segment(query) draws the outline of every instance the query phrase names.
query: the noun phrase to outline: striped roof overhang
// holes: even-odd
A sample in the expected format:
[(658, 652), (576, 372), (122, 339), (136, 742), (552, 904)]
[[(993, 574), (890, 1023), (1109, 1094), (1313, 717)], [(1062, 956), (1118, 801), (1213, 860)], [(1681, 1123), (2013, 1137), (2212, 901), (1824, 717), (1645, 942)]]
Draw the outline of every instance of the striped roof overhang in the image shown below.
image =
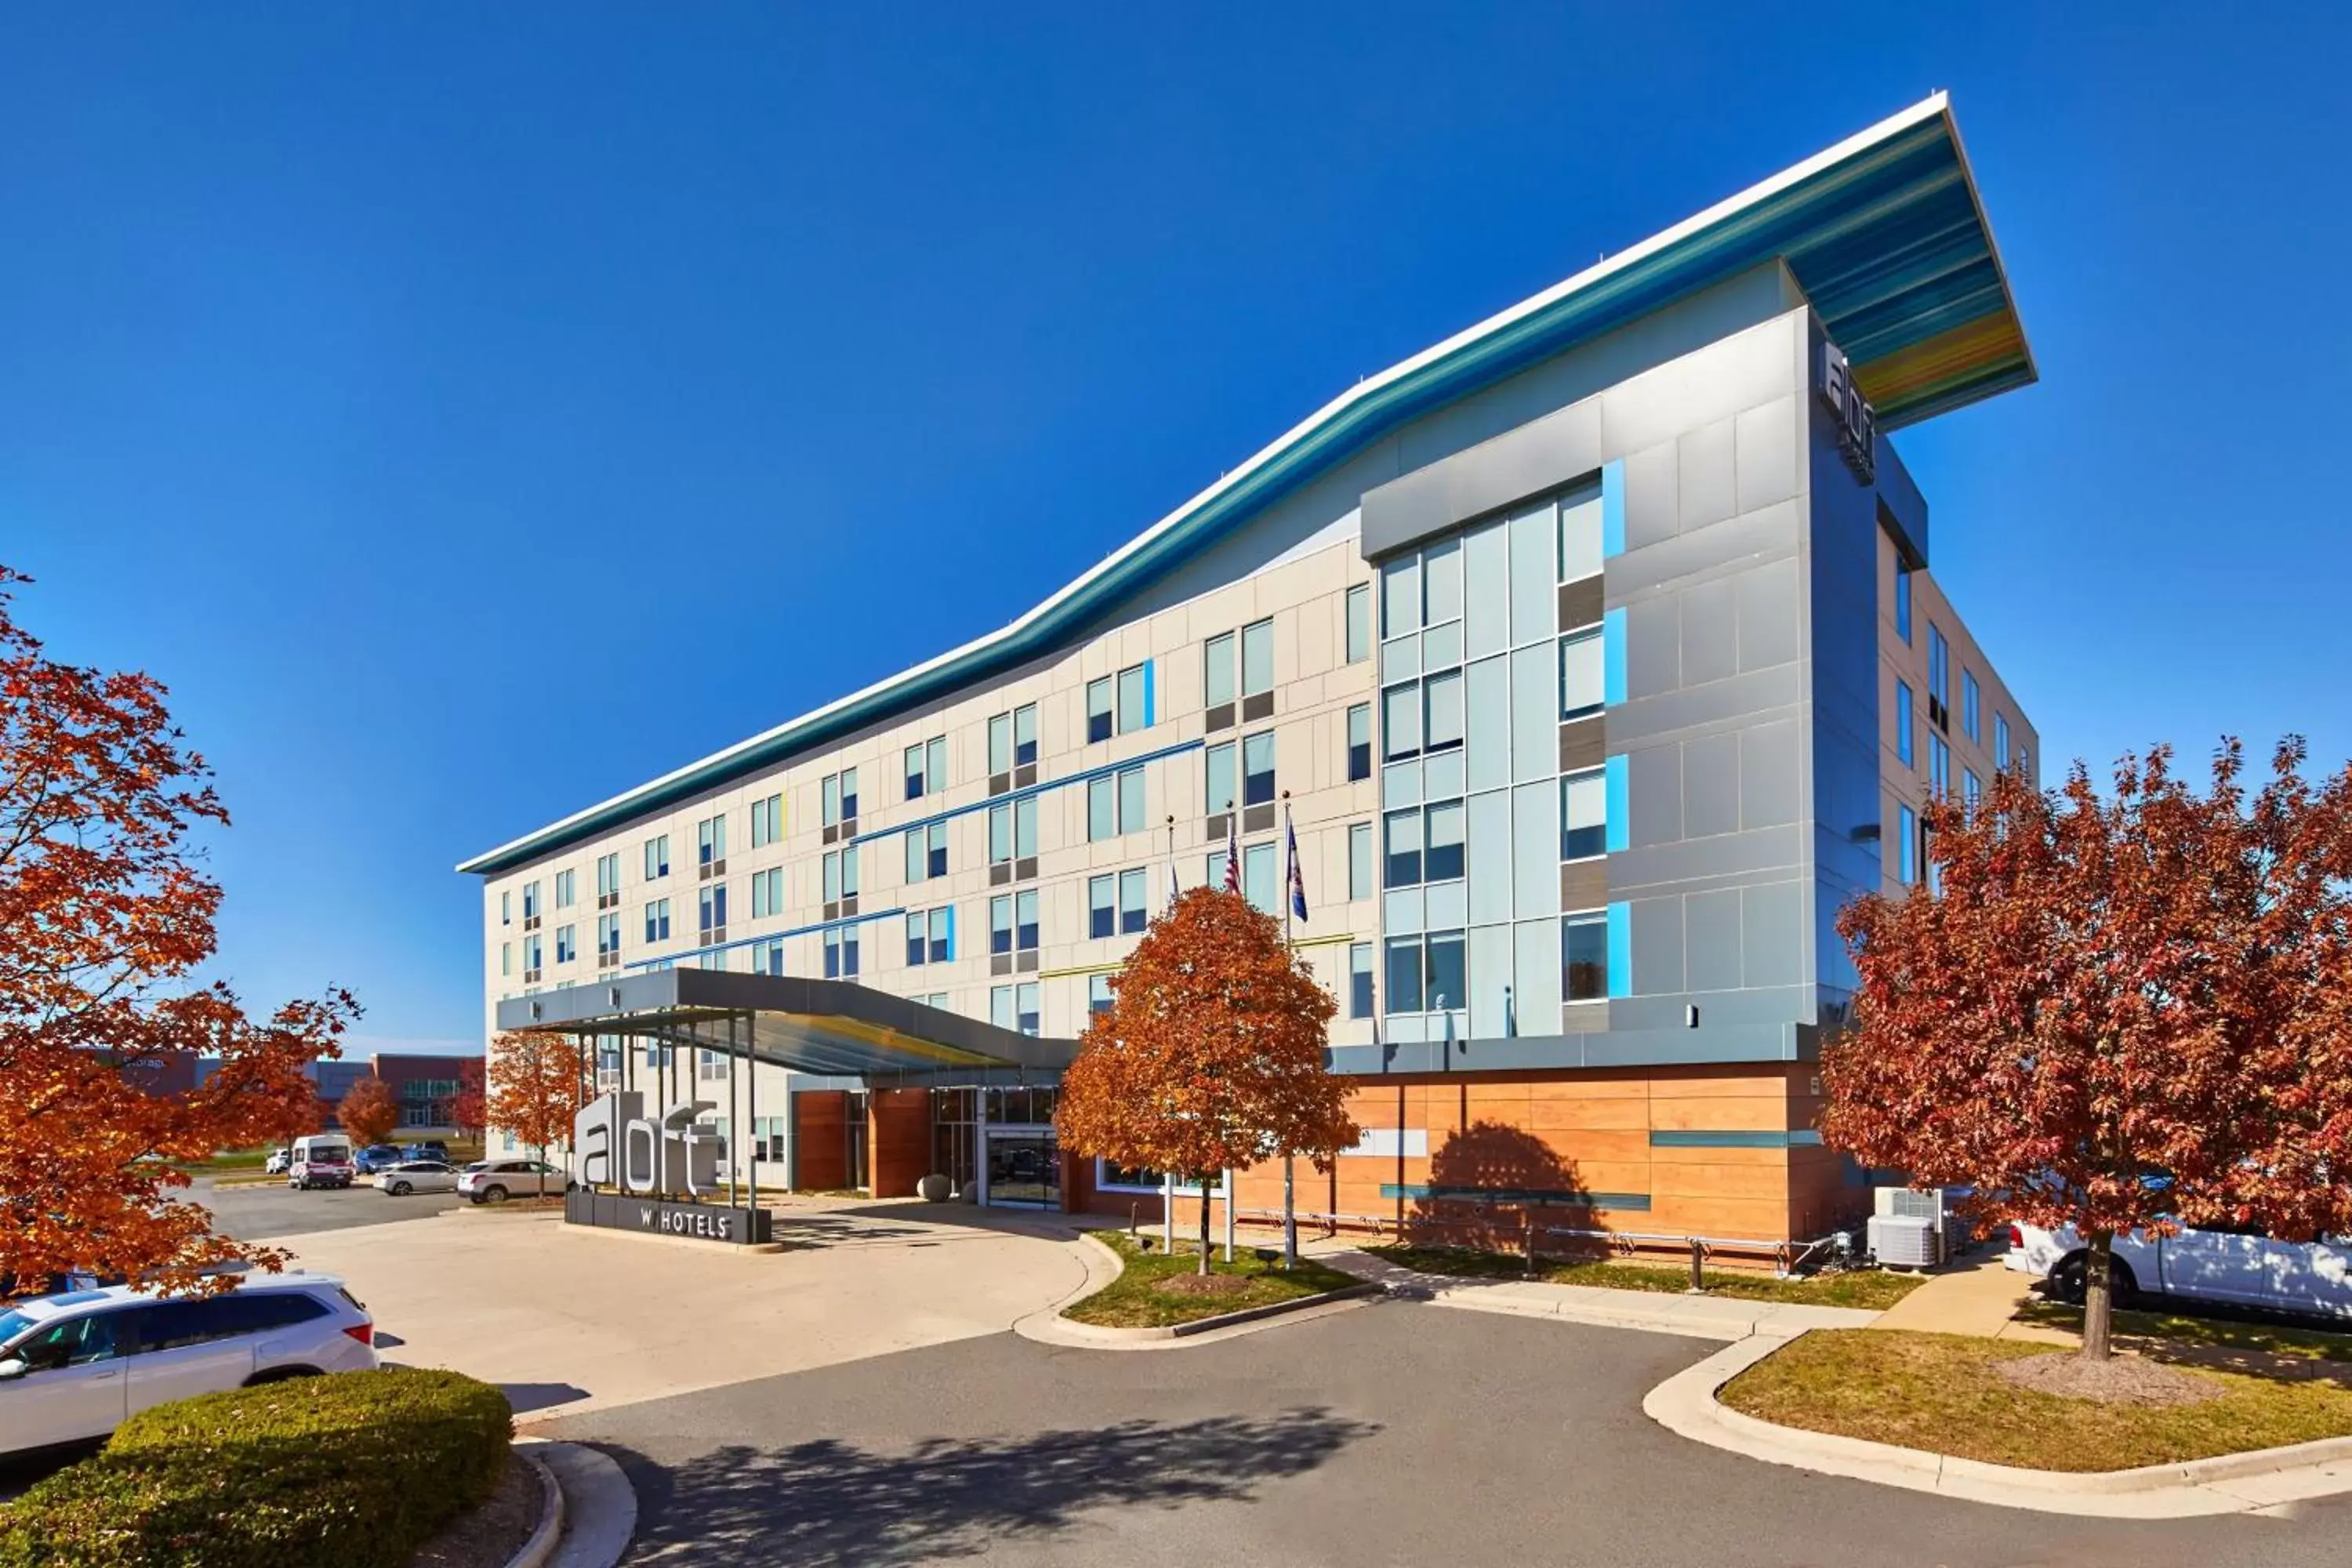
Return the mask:
[(493, 876), (740, 779), (1064, 647), (1150, 583), (1275, 502), (1407, 422), (1765, 261), (1780, 258), (1801, 284), (1888, 432), (2033, 381), (2038, 374), (1946, 94), (1940, 93), (1350, 388), (1065, 588), (1003, 629), (458, 865), (459, 872)]

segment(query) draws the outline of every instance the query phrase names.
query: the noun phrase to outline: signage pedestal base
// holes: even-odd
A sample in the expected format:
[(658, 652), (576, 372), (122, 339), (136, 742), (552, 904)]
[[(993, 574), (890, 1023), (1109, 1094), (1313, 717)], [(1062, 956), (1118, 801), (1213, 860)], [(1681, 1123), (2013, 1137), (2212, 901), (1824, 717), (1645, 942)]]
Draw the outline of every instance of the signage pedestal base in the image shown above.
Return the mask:
[(575, 1188), (565, 1194), (566, 1223), (731, 1245), (762, 1245), (771, 1242), (772, 1215), (763, 1208), (736, 1207)]

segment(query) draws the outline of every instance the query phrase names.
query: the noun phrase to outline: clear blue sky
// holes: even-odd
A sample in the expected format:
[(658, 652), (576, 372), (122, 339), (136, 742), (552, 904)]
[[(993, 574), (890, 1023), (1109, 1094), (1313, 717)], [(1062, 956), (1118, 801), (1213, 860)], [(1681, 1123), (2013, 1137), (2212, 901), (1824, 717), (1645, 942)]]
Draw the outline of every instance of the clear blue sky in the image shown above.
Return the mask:
[(371, 1042), (479, 1041), (478, 894), (454, 861), (1003, 624), (1351, 382), (1925, 96), (1950, 89), (2045, 379), (1906, 434), (1899, 444), (1933, 505), (1937, 572), (2043, 731), (2046, 761), (2301, 730), (2329, 765), (2352, 752), (2345, 451), (2352, 420), (2352, 333), (2342, 301), (2352, 37), (2340, 20), (2211, 26), (2210, 9), (2134, 7), (2114, 25), (1885, 5), (1667, 9), (1612, 6), (103, 6), (15, 11), (0, 45), (0, 558), (39, 576), (17, 610), (64, 657), (158, 673), (237, 818), (214, 851), (227, 893), (222, 967), (257, 1005), (340, 982), (362, 995)]

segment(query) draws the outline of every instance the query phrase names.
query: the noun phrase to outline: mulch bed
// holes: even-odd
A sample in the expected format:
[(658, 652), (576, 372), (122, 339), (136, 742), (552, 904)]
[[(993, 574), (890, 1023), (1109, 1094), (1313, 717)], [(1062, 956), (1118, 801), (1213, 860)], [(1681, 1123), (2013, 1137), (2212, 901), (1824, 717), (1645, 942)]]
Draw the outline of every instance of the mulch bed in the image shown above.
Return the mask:
[(502, 1568), (520, 1549), (540, 1523), (544, 1493), (535, 1468), (517, 1458), (511, 1459), (498, 1489), (484, 1505), (453, 1522), (418, 1550), (411, 1560), (410, 1568)]
[(2105, 1404), (2146, 1407), (2162, 1407), (2196, 1404), (2222, 1397), (2223, 1388), (2210, 1380), (2190, 1375), (2136, 1355), (2121, 1354), (2094, 1363), (2074, 1354), (2033, 1355), (2001, 1363), (1990, 1369), (2011, 1384), (2043, 1394)]
[(1178, 1295), (1210, 1297), (1247, 1293), (1252, 1282), (1246, 1278), (1226, 1275), (1183, 1274), (1154, 1281), (1152, 1288), (1160, 1292)]

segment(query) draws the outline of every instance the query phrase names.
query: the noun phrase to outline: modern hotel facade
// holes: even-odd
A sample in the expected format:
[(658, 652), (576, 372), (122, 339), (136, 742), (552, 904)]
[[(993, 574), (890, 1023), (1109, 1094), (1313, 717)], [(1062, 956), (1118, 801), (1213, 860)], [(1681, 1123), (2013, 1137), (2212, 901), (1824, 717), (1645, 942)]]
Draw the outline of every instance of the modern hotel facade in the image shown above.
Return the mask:
[[(1352, 1081), (1364, 1144), (1303, 1184), (1301, 1209), (1357, 1224), (1511, 1207), (1564, 1226), (1771, 1240), (1816, 1234), (1867, 1202), (1861, 1175), (1813, 1134), (1819, 1045), (1840, 1026), (1855, 979), (1832, 926), (1845, 901), (1924, 875), (1918, 813), (1932, 792), (1971, 793), (2040, 757), (2032, 724), (1932, 578), (1928, 510), (1889, 437), (1898, 428), (2032, 381), (2033, 365), (1948, 106), (1938, 96), (1362, 384), (1006, 628), (465, 863), (482, 880), (488, 1023), (598, 1032), (650, 1008), (687, 1022), (740, 1003), (759, 1109), (718, 1095), (733, 1165), (763, 1154), (761, 1183), (906, 1192), (932, 1170), (983, 1200), (1157, 1214), (1158, 1177), (1064, 1156), (1049, 1136), (1054, 1071), (1168, 889), (1220, 879), (1231, 820), (1248, 897), (1280, 910), (1284, 805), (1294, 816), (1310, 913), (1296, 940), (1339, 1002), (1330, 1062)], [(603, 1076), (685, 1095), (730, 1070), (614, 1037)], [(1245, 1172), (1243, 1211), (1278, 1204), (1278, 1173)]]

